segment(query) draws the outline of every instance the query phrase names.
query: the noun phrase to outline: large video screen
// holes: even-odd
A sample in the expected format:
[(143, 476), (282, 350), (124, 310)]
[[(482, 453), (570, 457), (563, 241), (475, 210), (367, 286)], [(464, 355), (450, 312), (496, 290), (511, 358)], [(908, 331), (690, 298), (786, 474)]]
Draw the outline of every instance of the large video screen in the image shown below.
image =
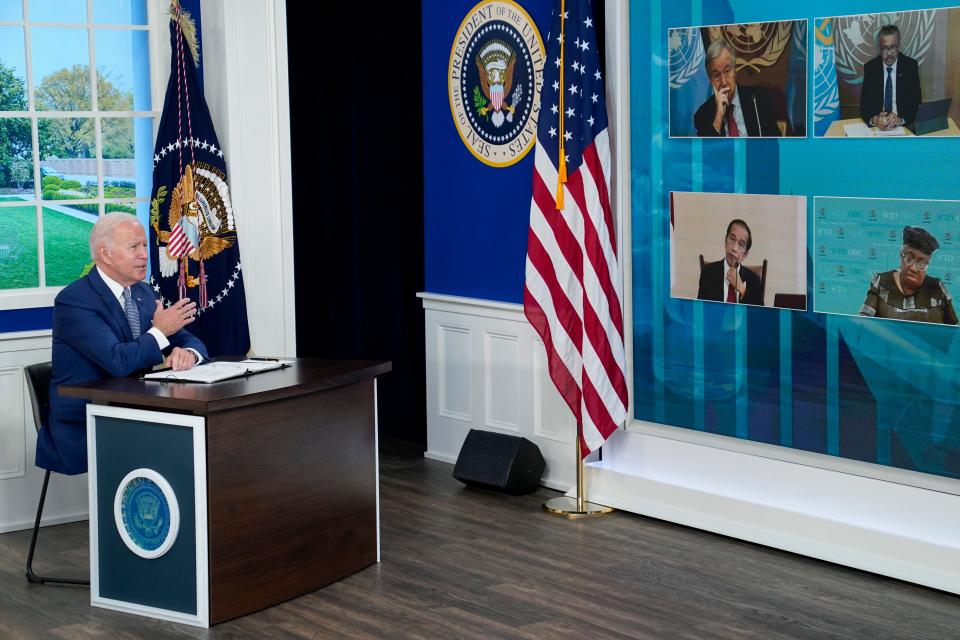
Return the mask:
[[(629, 279), (633, 345), (633, 410), (634, 420), (960, 479), (960, 341), (952, 292), (957, 288), (960, 233), (960, 139), (952, 136), (960, 93), (960, 16), (947, 3), (831, 1), (786, 4), (755, 0), (657, 0), (633, 5), (630, 15), (630, 114), (632, 207)], [(799, 59), (805, 59), (809, 77), (799, 85)], [(775, 107), (767, 128), (761, 101)], [(749, 126), (748, 116), (760, 115), (761, 127)]]

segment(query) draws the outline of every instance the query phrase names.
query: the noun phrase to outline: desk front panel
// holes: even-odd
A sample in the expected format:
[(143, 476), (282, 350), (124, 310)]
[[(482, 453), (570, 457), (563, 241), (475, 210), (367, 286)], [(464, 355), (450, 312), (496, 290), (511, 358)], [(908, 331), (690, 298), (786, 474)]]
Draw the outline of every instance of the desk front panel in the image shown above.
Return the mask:
[(338, 580), (376, 562), (377, 530), (374, 380), (300, 396), (211, 414), (207, 417), (210, 547), (211, 623), (217, 623), (291, 599)]

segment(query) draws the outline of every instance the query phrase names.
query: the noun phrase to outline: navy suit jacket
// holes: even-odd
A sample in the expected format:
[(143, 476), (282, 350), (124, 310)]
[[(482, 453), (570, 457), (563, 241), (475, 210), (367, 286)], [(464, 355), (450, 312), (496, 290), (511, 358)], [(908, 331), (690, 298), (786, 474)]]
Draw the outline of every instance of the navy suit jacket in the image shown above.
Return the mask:
[[(906, 125), (912, 125), (916, 117), (917, 110), (922, 100), (918, 62), (902, 53), (898, 53), (897, 69), (896, 100), (899, 117), (904, 119)], [(864, 64), (864, 75), (861, 93), (860, 114), (865, 123), (869, 124), (870, 120), (882, 111), (886, 76), (881, 57), (877, 56)]]
[[(89, 274), (66, 287), (55, 299), (52, 338), (52, 374), (50, 392), (50, 417), (38, 434), (36, 457), (37, 466), (70, 475), (87, 472), (86, 421), (86, 400), (58, 397), (58, 387), (64, 384), (78, 384), (106, 378), (128, 376), (163, 362), (164, 357), (154, 336), (145, 332), (151, 327), (157, 297), (151, 287), (142, 281), (131, 286), (132, 296), (139, 308), (142, 335), (134, 340), (127, 320), (117, 299), (94, 267)], [(170, 345), (195, 349), (206, 360), (207, 352), (201, 341), (182, 328), (169, 337)]]
[[(722, 285), (726, 267), (725, 261), (722, 259), (715, 262), (705, 264), (700, 274), (698, 293), (698, 300), (725, 301)], [(761, 289), (761, 278), (751, 270), (745, 267), (741, 267), (739, 273), (746, 286), (746, 293), (739, 303), (743, 304), (764, 306), (763, 293)]]

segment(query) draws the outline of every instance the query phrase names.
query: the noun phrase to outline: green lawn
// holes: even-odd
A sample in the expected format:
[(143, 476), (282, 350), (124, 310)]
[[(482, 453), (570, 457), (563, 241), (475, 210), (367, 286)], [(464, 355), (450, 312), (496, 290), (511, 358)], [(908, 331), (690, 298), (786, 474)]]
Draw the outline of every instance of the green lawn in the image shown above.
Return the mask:
[[(35, 207), (31, 206), (0, 208), (0, 289), (39, 287)], [(46, 285), (51, 286), (66, 285), (78, 278), (89, 261), (88, 237), (93, 224), (43, 207), (44, 249), (46, 271)]]

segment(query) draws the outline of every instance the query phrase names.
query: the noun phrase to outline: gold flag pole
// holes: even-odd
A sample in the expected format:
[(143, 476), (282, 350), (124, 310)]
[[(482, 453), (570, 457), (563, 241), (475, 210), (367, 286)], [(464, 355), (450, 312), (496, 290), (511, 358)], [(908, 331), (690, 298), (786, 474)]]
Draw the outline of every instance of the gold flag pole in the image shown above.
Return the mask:
[[(586, 501), (584, 485), (584, 468), (580, 445), (580, 426), (578, 423), (577, 434), (574, 445), (576, 460), (576, 499), (567, 496), (546, 500), (543, 507), (546, 511), (573, 519), (606, 514), (612, 512), (612, 508)], [(561, 87), (559, 99), (559, 127), (560, 131), (558, 157), (558, 181), (556, 199), (556, 209), (562, 212), (564, 208), (564, 187), (568, 180), (565, 153), (564, 97), (565, 37), (565, 0), (561, 0), (560, 19), (560, 47), (559, 82)]]
[(546, 512), (572, 519), (603, 515), (613, 512), (613, 508), (586, 501), (583, 458), (581, 454), (579, 438), (579, 426), (578, 429), (578, 436), (575, 441), (576, 467), (576, 498), (566, 496), (550, 499), (544, 502), (543, 507)]

